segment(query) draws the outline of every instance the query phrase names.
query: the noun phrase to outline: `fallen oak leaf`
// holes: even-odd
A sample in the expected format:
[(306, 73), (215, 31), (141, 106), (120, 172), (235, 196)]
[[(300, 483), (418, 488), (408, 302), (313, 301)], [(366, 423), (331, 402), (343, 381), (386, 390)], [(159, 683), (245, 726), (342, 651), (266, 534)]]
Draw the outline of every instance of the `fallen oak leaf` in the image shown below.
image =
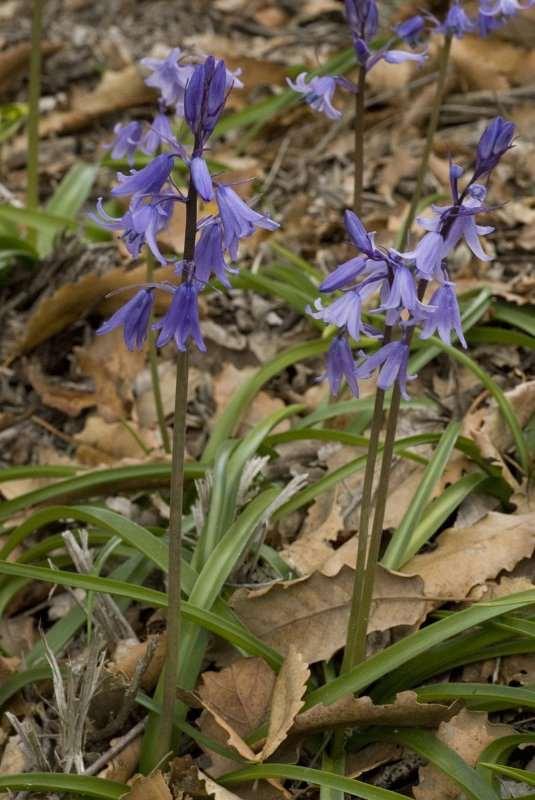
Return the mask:
[(137, 775), (133, 778), (130, 791), (123, 795), (122, 800), (174, 800), (169, 788), (162, 774), (159, 770), (147, 776), (141, 775)]
[(94, 391), (76, 386), (67, 382), (63, 379), (55, 379), (49, 376), (45, 375), (37, 361), (32, 361), (26, 364), (25, 370), (27, 378), (45, 406), (56, 409), (72, 417), (77, 417), (84, 410), (97, 405), (97, 397)]

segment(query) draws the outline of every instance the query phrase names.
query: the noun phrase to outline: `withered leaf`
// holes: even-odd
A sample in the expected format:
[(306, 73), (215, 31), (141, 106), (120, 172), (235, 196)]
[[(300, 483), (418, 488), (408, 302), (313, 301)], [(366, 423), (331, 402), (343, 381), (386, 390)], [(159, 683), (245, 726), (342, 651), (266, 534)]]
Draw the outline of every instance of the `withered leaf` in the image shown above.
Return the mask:
[(159, 770), (147, 776), (136, 775), (133, 780), (131, 786), (130, 791), (123, 796), (123, 800), (173, 800), (171, 792), (161, 772)]

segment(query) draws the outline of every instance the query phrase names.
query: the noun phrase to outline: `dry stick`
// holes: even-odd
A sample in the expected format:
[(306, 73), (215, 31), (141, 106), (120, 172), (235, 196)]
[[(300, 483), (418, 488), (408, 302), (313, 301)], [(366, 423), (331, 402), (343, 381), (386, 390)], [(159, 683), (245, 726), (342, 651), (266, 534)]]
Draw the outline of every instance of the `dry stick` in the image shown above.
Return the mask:
[[(175, 704), (179, 662), (181, 596), (181, 555), (185, 436), (188, 377), (188, 351), (178, 351), (173, 436), (170, 506), (169, 539), (167, 637), (167, 650), (164, 677), (162, 703), (159, 732), (158, 751), (161, 758), (170, 751)], [(186, 210), (186, 222), (183, 257), (185, 262), (192, 262), (194, 257), (197, 217), (197, 192), (190, 178)]]
[(37, 208), (39, 199), (38, 186), (39, 114), (39, 104), (41, 89), (41, 52), (42, 18), (44, 0), (33, 0), (32, 11), (31, 46), (29, 84), (27, 142), (28, 153), (27, 158), (27, 185), (26, 202), (29, 209)]
[(132, 741), (142, 734), (146, 724), (146, 718), (139, 722), (127, 733), (116, 741), (113, 745), (85, 770), (84, 775), (96, 775), (107, 766), (109, 762), (122, 752)]
[[(155, 405), (156, 415), (164, 449), (166, 453), (170, 453), (171, 449), (168, 430), (166, 424), (162, 398), (161, 387), (158, 369), (156, 337), (152, 329), (153, 313), (151, 309), (149, 324), (148, 345), (148, 355), (151, 378), (151, 382)], [(146, 269), (147, 283), (152, 283), (154, 271), (154, 261), (151, 253), (147, 253), (146, 258)]]

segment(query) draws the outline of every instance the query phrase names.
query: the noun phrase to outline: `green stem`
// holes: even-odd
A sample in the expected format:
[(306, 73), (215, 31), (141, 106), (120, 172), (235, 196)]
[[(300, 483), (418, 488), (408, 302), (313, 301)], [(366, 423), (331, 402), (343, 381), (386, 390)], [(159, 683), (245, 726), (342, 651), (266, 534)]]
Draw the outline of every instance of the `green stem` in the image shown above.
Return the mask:
[(26, 200), (28, 208), (35, 209), (38, 205), (39, 196), (38, 187), (39, 113), (39, 104), (41, 89), (41, 51), (42, 21), (44, 0), (33, 0), (32, 11), (31, 48), (29, 82), (28, 116), (27, 135), (27, 193)]
[[(171, 449), (169, 435), (166, 424), (162, 398), (161, 387), (158, 369), (156, 338), (154, 331), (152, 330), (153, 312), (151, 311), (149, 324), (148, 345), (148, 356), (152, 387), (155, 405), (155, 409), (163, 446), (166, 453), (170, 453)], [(146, 257), (146, 269), (147, 283), (153, 282), (154, 265), (154, 261), (151, 253), (147, 252)]]
[[(181, 597), (181, 561), (185, 442), (188, 375), (188, 350), (178, 352), (176, 382), (172, 458), (169, 534), (168, 607), (167, 616), (167, 646), (162, 695), (162, 713), (160, 720), (157, 749), (161, 759), (170, 751), (173, 726), (173, 720), (176, 703), (176, 692), (179, 664)], [(184, 262), (192, 261), (194, 256), (197, 218), (197, 192), (190, 178), (186, 210), (186, 224), (184, 244)]]
[(353, 204), (354, 212), (360, 216), (362, 209), (363, 175), (364, 171), (363, 161), (364, 151), (364, 124), (365, 102), (365, 83), (366, 71), (363, 66), (359, 66), (358, 70), (357, 89), (355, 104), (355, 134), (354, 157), (354, 189)]
[(409, 233), (420, 203), (425, 179), (432, 150), (434, 137), (438, 126), (441, 106), (445, 87), (452, 40), (452, 34), (446, 34), (441, 54), (435, 94), (428, 125), (424, 150), (417, 175), (416, 184), (409, 209), (400, 236), (399, 249), (403, 250), (406, 246)]

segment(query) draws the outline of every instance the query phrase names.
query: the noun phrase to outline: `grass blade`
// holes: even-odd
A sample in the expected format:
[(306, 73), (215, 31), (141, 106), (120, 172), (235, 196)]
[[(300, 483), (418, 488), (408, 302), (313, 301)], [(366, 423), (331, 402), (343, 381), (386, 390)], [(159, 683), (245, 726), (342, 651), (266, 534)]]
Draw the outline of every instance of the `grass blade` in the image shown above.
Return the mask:
[(382, 560), (383, 565), (390, 569), (397, 569), (408, 559), (415, 528), (421, 520), (430, 497), (434, 489), (441, 477), (454, 447), (460, 431), (460, 424), (456, 422), (451, 422), (443, 433), (434, 453), (425, 470), (418, 488), (401, 522), (393, 535)]
[(90, 776), (69, 774), (41, 773), (30, 773), (6, 775), (0, 775), (0, 788), (15, 791), (22, 791), (56, 793), (56, 792), (73, 794), (78, 796), (96, 798), (100, 800), (118, 800), (129, 791), (130, 786), (105, 779)]
[(535, 691), (526, 687), (515, 687), (496, 684), (461, 683), (448, 683), (444, 684), (433, 684), (417, 688), (418, 699), (424, 702), (437, 702), (461, 700), (470, 708), (475, 708), (483, 710), (499, 710), (513, 708), (524, 708), (535, 709)]
[(480, 766), (484, 767), (501, 775), (526, 784), (530, 786), (535, 786), (535, 774), (533, 771), (529, 771), (522, 769), (510, 767), (504, 765), (480, 762)]

